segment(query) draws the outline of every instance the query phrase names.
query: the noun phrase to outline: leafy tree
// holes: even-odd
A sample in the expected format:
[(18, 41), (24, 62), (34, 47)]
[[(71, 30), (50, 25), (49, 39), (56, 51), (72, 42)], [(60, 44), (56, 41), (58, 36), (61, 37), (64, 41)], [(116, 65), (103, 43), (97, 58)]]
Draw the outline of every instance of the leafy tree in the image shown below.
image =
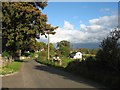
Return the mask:
[(2, 29), (1, 31), (2, 23), (1, 25), (2, 17), (2, 10), (1, 12), (2, 8), (2, 5), (0, 1), (0, 55), (2, 52)]
[(103, 66), (116, 71), (120, 71), (120, 29), (118, 28), (115, 29), (115, 30), (111, 32), (109, 36), (102, 41), (100, 46), (101, 48), (98, 52), (96, 57), (100, 64), (104, 65)]
[(54, 27), (49, 24), (47, 24), (47, 16), (43, 14), (42, 13), (39, 9), (40, 8), (44, 9), (44, 7), (48, 5), (47, 4), (45, 1), (44, 3), (42, 2), (38, 3), (40, 2), (35, 3), (31, 2), (3, 2), (2, 5), (2, 29), (3, 27), (2, 33), (3, 41), (2, 45), (3, 51), (11, 51), (11, 54), (17, 56), (19, 55), (19, 51), (22, 50), (29, 50), (32, 46), (30, 45), (36, 44), (36, 38), (39, 39), (40, 37), (40, 35), (45, 35), (49, 33), (50, 34), (55, 34), (54, 30), (58, 27)]
[(64, 40), (62, 41), (57, 43), (57, 47), (58, 47), (60, 52), (62, 55), (67, 56), (70, 54), (70, 42)]
[[(50, 57), (56, 56), (54, 55), (58, 53), (55, 52), (56, 50), (53, 44), (51, 42), (49, 45), (50, 55)], [(48, 51), (48, 48), (47, 49)]]
[(62, 41), (57, 43), (57, 47), (61, 48), (59, 47), (63, 46), (71, 48), (70, 47), (70, 42), (69, 42), (65, 40)]
[(95, 48), (90, 50), (90, 54), (96, 55), (99, 50), (98, 48)]
[(45, 51), (47, 50), (47, 46), (46, 43), (42, 42), (35, 41), (37, 42), (32, 44), (34, 45), (29, 45), (31, 46), (31, 50), (36, 51), (46, 50)]
[(51, 43), (49, 44), (50, 48), (50, 51), (55, 51), (55, 48), (53, 44)]
[(81, 53), (89, 54), (89, 51), (91, 51), (87, 48), (81, 48), (77, 51), (83, 52)]

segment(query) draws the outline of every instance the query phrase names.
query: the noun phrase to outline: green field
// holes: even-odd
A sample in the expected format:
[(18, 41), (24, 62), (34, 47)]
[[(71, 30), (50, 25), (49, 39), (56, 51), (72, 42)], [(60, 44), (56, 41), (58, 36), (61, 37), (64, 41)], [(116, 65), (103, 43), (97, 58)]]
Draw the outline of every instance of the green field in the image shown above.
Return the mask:
[(95, 57), (97, 55), (89, 54), (83, 54), (83, 58), (86, 58), (92, 56), (90, 57)]

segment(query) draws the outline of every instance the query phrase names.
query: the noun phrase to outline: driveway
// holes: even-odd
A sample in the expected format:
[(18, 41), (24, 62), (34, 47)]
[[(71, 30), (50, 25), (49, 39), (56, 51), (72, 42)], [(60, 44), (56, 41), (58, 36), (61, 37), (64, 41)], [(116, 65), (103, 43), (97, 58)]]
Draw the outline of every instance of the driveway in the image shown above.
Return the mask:
[(23, 62), (21, 69), (19, 72), (13, 75), (2, 77), (2, 87), (5, 88), (96, 88), (95, 90), (99, 90), (97, 88), (102, 88), (102, 86), (97, 84), (97, 83), (89, 81), (90, 80), (86, 80), (80, 77), (76, 76), (64, 71), (56, 69), (55, 68), (44, 65), (38, 63), (33, 60), (27, 60)]

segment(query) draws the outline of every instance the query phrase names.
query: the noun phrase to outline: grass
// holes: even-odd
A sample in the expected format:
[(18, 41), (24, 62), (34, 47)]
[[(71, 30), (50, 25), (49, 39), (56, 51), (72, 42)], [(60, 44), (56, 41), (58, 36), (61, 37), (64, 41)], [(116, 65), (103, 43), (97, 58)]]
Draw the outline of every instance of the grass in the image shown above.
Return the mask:
[[(62, 62), (62, 65), (56, 64), (58, 63), (52, 62), (52, 59), (54, 58), (50, 58), (50, 60), (47, 60), (47, 55), (46, 57), (47, 53), (45, 52), (40, 52), (39, 55), (38, 59), (37, 57), (37, 62), (41, 63), (42, 64), (43, 64), (54, 67), (59, 68), (63, 68), (63, 69), (67, 67), (70, 62), (71, 62), (75, 60), (67, 57), (63, 56), (60, 57), (60, 58)], [(83, 54), (83, 58), (84, 58), (91, 57), (89, 56), (95, 57), (95, 55), (89, 54)], [(80, 61), (81, 61), (81, 60), (80, 59)]]
[(90, 57), (95, 57), (95, 55), (91, 54), (83, 54), (83, 58), (86, 58), (92, 56)]
[(60, 65), (54, 62), (52, 62), (52, 58), (49, 59), (51, 60), (47, 60), (42, 57), (40, 58), (38, 58), (38, 62), (42, 64), (44, 64), (50, 66), (62, 68), (66, 68), (66, 67), (68, 64), (69, 63), (73, 61), (73, 59), (68, 58), (64, 56), (63, 56), (60, 58), (62, 62), (62, 65)]
[(21, 65), (21, 62), (15, 61), (10, 64), (2, 68), (0, 68), (0, 75), (4, 75), (13, 73), (19, 70)]

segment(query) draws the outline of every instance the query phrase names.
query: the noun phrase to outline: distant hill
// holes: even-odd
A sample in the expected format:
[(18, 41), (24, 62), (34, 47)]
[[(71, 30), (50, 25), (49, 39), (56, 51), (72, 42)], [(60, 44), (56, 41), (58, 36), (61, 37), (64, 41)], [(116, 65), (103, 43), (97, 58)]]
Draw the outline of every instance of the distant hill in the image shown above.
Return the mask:
[(76, 49), (79, 48), (87, 48), (91, 49), (95, 48), (99, 48), (100, 43), (73, 43), (71, 44), (72, 48)]
[[(74, 49), (82, 48), (86, 48), (90, 49), (99, 48), (100, 43), (71, 43), (71, 47)], [(56, 47), (58, 45), (55, 43), (52, 44)]]

